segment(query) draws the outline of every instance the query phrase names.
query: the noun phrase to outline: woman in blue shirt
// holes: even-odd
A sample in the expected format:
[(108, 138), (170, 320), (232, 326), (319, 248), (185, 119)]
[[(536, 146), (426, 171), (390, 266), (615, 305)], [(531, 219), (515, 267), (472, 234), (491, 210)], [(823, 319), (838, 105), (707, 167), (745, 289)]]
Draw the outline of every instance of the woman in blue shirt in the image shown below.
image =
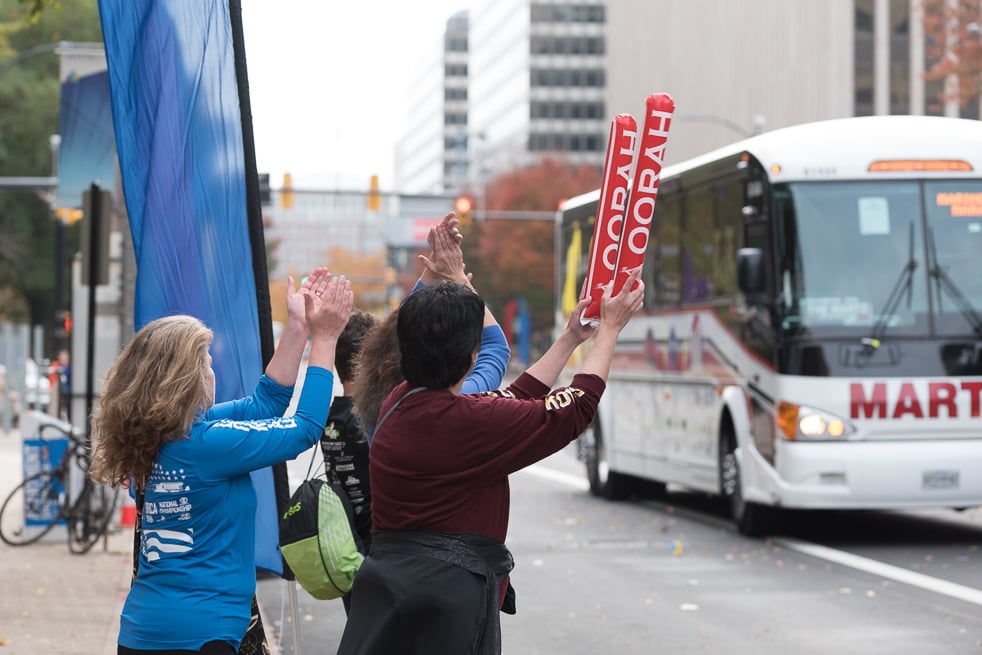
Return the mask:
[[(322, 399), (331, 395), (336, 341), (348, 320), (353, 302), (350, 283), (342, 277), (330, 278), (326, 269), (317, 269), (296, 292), (291, 278), (287, 293), (288, 318), (279, 346), (250, 397), (214, 405), (215, 381), (209, 350), (213, 333), (197, 319), (189, 316), (170, 316), (151, 322), (136, 334), (107, 373), (102, 399), (92, 418), (95, 448), (91, 476), (107, 485), (122, 486), (132, 479), (145, 493), (138, 569), (122, 613), (117, 652), (122, 655), (234, 654), (247, 630), (255, 584), (254, 556), (256, 499), (249, 473), (295, 457), (317, 443), (329, 409)], [(312, 338), (306, 375), (295, 414), (283, 416), (290, 402), (308, 335)]]

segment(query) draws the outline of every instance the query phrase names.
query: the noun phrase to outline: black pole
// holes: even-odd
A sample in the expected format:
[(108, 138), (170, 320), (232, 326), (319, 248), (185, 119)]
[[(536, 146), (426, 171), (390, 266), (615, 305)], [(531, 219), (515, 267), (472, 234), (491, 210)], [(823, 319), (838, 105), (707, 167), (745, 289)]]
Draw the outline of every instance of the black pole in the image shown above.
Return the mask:
[[(242, 21), (242, 9), (240, 0), (229, 0), (229, 13), (241, 120), (246, 190), (246, 203), (252, 259), (252, 263), (257, 300), (257, 314), (263, 370), (272, 357), (274, 350), (271, 309), (259, 180), (256, 159)], [(282, 516), (288, 504), (290, 496), (288, 473), (286, 463), (282, 462), (272, 467), (274, 491), (278, 516)], [(293, 574), (285, 560), (281, 558), (283, 579), (294, 580)]]
[(65, 267), (64, 254), (64, 239), (65, 227), (63, 221), (55, 215), (55, 283), (54, 296), (55, 318), (54, 334), (55, 338), (54, 347), (56, 355), (66, 348), (66, 336), (64, 324), (65, 313), (64, 294), (64, 271)]
[(253, 269), (256, 291), (262, 364), (264, 368), (272, 357), (274, 349), (268, 278), (258, 172), (257, 168), (245, 52), (240, 0), (229, 0), (230, 22), (241, 118), (245, 176), (246, 203)]
[(85, 397), (86, 407), (85, 430), (86, 440), (91, 439), (91, 414), (94, 402), (94, 372), (96, 293), (99, 278), (98, 269), (102, 255), (99, 251), (99, 234), (101, 234), (101, 188), (93, 182), (90, 187), (89, 220), (89, 244), (88, 260), (86, 264), (88, 276), (86, 354), (86, 382)]

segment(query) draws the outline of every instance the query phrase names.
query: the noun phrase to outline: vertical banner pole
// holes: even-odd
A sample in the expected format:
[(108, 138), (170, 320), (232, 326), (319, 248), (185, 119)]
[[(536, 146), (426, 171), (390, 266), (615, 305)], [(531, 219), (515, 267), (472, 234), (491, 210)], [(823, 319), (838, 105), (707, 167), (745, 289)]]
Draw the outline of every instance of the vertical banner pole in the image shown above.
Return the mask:
[(96, 295), (96, 291), (99, 281), (100, 261), (104, 254), (100, 252), (100, 241), (102, 213), (102, 195), (100, 187), (92, 182), (89, 191), (88, 240), (88, 260), (86, 264), (88, 276), (87, 305), (86, 361), (85, 418), (85, 437), (87, 441), (91, 439), (91, 417), (94, 401), (94, 370)]
[[(271, 304), (270, 299), (259, 181), (252, 120), (242, 18), (241, 0), (229, 0), (229, 19), (231, 31), (234, 62), (240, 109), (245, 176), (246, 204), (251, 252), (256, 294), (258, 327), (263, 371), (273, 355), (275, 346), (273, 341)], [(276, 511), (276, 517), (283, 516), (290, 494), (287, 467), (284, 461), (271, 467)], [(293, 635), (293, 655), (300, 655), (300, 626), (296, 588), (293, 574), (285, 561), (281, 559), (283, 577), (288, 584)]]
[(299, 614), (297, 584), (295, 580), (286, 580), (283, 582), (287, 585), (288, 595), (288, 604), (290, 609), (292, 637), (291, 644), (291, 654), (298, 655), (302, 652), (301, 643), (301, 634), (299, 622)]

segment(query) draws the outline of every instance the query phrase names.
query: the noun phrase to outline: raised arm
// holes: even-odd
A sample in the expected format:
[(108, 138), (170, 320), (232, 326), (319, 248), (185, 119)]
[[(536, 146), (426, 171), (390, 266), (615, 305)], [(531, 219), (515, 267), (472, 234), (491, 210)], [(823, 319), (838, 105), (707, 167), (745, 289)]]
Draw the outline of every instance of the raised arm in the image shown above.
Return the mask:
[[(428, 236), (428, 242), (432, 249), (429, 257), (420, 254), (419, 258), (425, 267), (420, 281), (429, 284), (444, 280), (455, 282), (466, 286), (476, 293), (470, 275), (466, 273), (461, 246), (462, 238), (457, 227), (459, 221), (452, 212), (444, 216), (443, 221), (431, 229)], [(495, 326), (499, 324), (490, 309), (486, 305), (483, 327)]]
[(306, 321), (312, 338), (310, 353), (308, 359), (308, 366), (320, 367), (333, 372), (335, 360), (335, 352), (337, 341), (349, 318), (353, 304), (353, 296), (350, 283), (344, 276), (335, 276), (321, 289), (319, 285), (310, 289), (301, 290), (305, 306)]
[[(606, 287), (602, 301), (600, 326), (596, 330), (596, 338), (578, 373), (597, 375), (606, 381), (618, 335), (629, 320), (643, 305), (644, 284), (639, 281), (641, 267), (632, 270), (620, 293), (612, 297), (612, 284)], [(595, 332), (589, 325), (581, 325), (580, 316), (590, 302), (588, 298), (579, 302), (570, 317), (565, 330), (541, 358), (527, 370), (528, 374), (550, 387), (554, 385), (569, 358), (575, 349)], [(630, 290), (636, 280), (639, 288)]]
[(579, 301), (571, 314), (566, 327), (564, 331), (541, 357), (527, 369), (527, 373), (547, 386), (552, 387), (575, 349), (590, 337), (594, 330), (590, 325), (581, 325), (579, 318), (588, 305), (591, 299), (587, 298)]
[(305, 312), (304, 293), (322, 293), (327, 287), (329, 275), (327, 268), (319, 267), (310, 274), (301, 286), (301, 290), (297, 291), (294, 278), (289, 275), (286, 293), (287, 319), (278, 345), (265, 370), (267, 376), (283, 386), (290, 387), (295, 385), (302, 356), (306, 346), (309, 334)]
[[(644, 296), (644, 283), (640, 280), (641, 266), (631, 270), (620, 292), (616, 296), (612, 295), (613, 284), (608, 284), (604, 291), (601, 303), (601, 320), (596, 332), (595, 341), (578, 372), (582, 374), (591, 374), (596, 375), (606, 381), (608, 376), (614, 350), (618, 336), (631, 317), (642, 309)], [(631, 290), (636, 281), (638, 287)]]

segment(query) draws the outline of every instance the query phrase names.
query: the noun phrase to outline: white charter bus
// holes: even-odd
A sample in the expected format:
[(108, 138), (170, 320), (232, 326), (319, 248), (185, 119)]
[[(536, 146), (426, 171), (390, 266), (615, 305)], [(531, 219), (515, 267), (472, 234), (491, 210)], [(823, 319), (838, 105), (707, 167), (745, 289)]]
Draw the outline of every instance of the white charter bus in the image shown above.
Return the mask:
[[(882, 116), (833, 120), (774, 130), (663, 170), (643, 273), (646, 289), (645, 309), (622, 332), (596, 422), (579, 439), (592, 493), (609, 498), (625, 497), (642, 484), (661, 493), (669, 483), (725, 498), (739, 530), (756, 535), (772, 527), (779, 508), (844, 509), (943, 507), (962, 509), (982, 503), (982, 122), (942, 117)], [(586, 274), (599, 190), (566, 201), (557, 216), (557, 328), (564, 326)]]

